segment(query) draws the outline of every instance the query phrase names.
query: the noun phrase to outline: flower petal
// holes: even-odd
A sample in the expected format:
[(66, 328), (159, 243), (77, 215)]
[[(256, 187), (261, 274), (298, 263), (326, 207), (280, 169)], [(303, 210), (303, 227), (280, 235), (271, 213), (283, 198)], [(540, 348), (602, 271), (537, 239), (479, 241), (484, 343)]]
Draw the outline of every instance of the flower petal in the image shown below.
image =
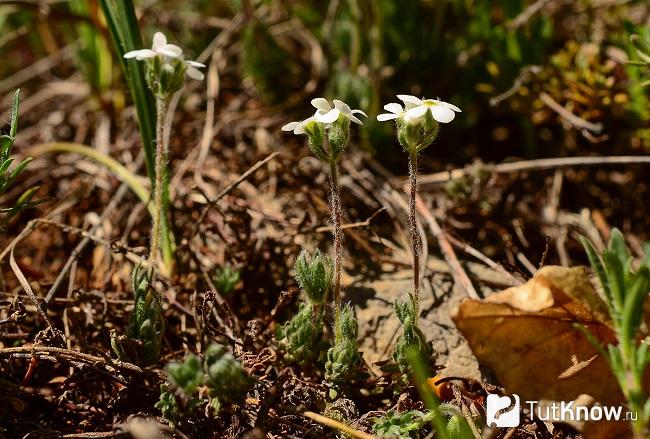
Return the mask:
[(134, 50), (127, 52), (124, 54), (124, 58), (127, 59), (136, 58), (141, 51), (142, 50)]
[(281, 129), (283, 131), (293, 131), (299, 124), (300, 126), (300, 122), (294, 122), (296, 121), (285, 124)]
[(136, 50), (128, 52), (123, 56), (128, 59), (133, 58), (137, 58), (135, 59), (140, 60), (157, 56), (156, 52), (153, 51), (149, 49), (139, 49), (141, 50)]
[(412, 108), (406, 111), (406, 116), (413, 119), (419, 118), (425, 114), (428, 108), (429, 107), (427, 107), (423, 105), (419, 105)]
[(391, 113), (399, 114), (403, 111), (403, 107), (400, 104), (396, 103), (389, 103), (383, 106), (383, 108)]
[(319, 122), (326, 123), (331, 123), (337, 120), (340, 114), (341, 114), (340, 110), (336, 109), (331, 109), (331, 110), (323, 114), (324, 113), (317, 112), (314, 116), (315, 120)]
[(446, 123), (450, 122), (454, 119), (455, 115), (454, 111), (450, 108), (446, 106), (440, 105), (435, 105), (427, 108), (431, 111), (432, 116), (435, 120), (441, 123)]
[(322, 110), (326, 112), (330, 111), (332, 108), (331, 106), (327, 100), (323, 98), (315, 98), (311, 100), (311, 104), (316, 108), (319, 110)]
[(410, 95), (398, 95), (396, 96), (406, 104), (409, 104), (417, 106), (421, 105), (423, 102), (422, 100), (414, 96)]
[(167, 44), (157, 49), (156, 48), (156, 52), (163, 55), (174, 58), (180, 58), (182, 55), (182, 50), (179, 46), (172, 44)]
[(445, 106), (451, 109), (456, 112), (462, 112), (462, 110), (456, 106), (452, 104), (442, 101), (438, 100), (434, 100), (435, 103), (439, 105)]
[(186, 73), (187, 76), (193, 79), (201, 81), (205, 78), (205, 75), (199, 70), (195, 67), (192, 66), (188, 66)]
[(355, 124), (363, 125), (363, 122), (355, 116), (351, 114), (348, 116), (351, 121), (357, 123)]
[(351, 114), (360, 114), (367, 118), (368, 117), (366, 113), (364, 111), (357, 109), (355, 109), (351, 111)]
[(377, 119), (379, 121), (386, 121), (396, 119), (400, 116), (399, 115), (394, 113), (385, 113), (377, 115)]
[(334, 107), (340, 111), (343, 114), (347, 116), (353, 113), (352, 112), (352, 111), (348, 104), (344, 102), (337, 99), (333, 100)]
[(167, 44), (167, 40), (165, 35), (161, 32), (156, 32), (153, 37), (153, 39), (152, 50), (156, 51), (158, 49), (166, 45)]
[(206, 67), (205, 64), (196, 61), (190, 60), (186, 60), (186, 64), (193, 67), (202, 68)]

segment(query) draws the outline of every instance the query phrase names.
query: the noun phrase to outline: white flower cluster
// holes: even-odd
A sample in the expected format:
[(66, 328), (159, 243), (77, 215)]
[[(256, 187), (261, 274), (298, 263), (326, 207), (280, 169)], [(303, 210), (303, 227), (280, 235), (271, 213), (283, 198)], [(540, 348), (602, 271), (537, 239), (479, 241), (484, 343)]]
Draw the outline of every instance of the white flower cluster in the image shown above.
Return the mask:
[(359, 114), (368, 117), (363, 111), (356, 109), (353, 110), (349, 105), (342, 101), (335, 99), (332, 106), (325, 98), (316, 98), (311, 101), (312, 106), (316, 108), (314, 115), (302, 121), (290, 122), (282, 127), (282, 131), (292, 131), (295, 135), (306, 134), (305, 130), (305, 126), (312, 122), (318, 122), (326, 124), (332, 123), (338, 120), (341, 115), (353, 122), (362, 126), (363, 122), (354, 114)]
[(190, 60), (185, 60), (183, 56), (183, 50), (177, 45), (167, 43), (167, 38), (162, 32), (156, 32), (153, 38), (153, 43), (151, 49), (142, 49), (130, 51), (124, 54), (124, 58), (129, 59), (143, 60), (150, 59), (157, 57), (161, 57), (163, 61), (178, 60), (182, 60), (187, 66), (186, 75), (191, 78), (197, 80), (204, 80), (204, 74), (198, 69), (206, 66), (204, 64)]
[(428, 110), (431, 114), (433, 119), (440, 123), (450, 123), (455, 117), (455, 112), (462, 112), (456, 105), (435, 99), (421, 99), (411, 95), (396, 95), (404, 103), (404, 107), (397, 103), (388, 103), (383, 107), (388, 113), (379, 114), (376, 118), (380, 121), (386, 121), (400, 118), (406, 121), (412, 121), (424, 116)]

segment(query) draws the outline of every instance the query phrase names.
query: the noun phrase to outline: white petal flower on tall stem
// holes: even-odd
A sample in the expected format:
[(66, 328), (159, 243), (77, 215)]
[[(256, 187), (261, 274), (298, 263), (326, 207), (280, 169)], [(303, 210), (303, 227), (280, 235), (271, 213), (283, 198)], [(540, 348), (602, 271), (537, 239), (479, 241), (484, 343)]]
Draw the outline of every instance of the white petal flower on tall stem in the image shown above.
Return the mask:
[(414, 119), (421, 117), (428, 111), (429, 111), (435, 120), (440, 123), (450, 123), (455, 117), (455, 112), (461, 112), (461, 110), (455, 105), (435, 99), (421, 99), (411, 95), (396, 95), (400, 100), (404, 102), (406, 108), (405, 112), (405, 116)]
[(155, 32), (151, 49), (142, 49), (130, 51), (124, 54), (124, 59), (135, 59), (139, 61), (160, 57), (166, 62), (177, 59), (183, 61), (187, 66), (186, 75), (191, 78), (197, 80), (204, 80), (204, 74), (198, 69), (206, 66), (196, 61), (183, 59), (183, 50), (178, 46), (173, 44), (169, 44), (165, 35), (161, 32)]
[(133, 58), (137, 60), (142, 60), (159, 56), (165, 56), (171, 58), (181, 58), (183, 54), (182, 50), (179, 46), (172, 44), (168, 44), (166, 36), (161, 32), (156, 32), (153, 38), (153, 43), (151, 49), (132, 50), (124, 54), (124, 58), (128, 59)]
[(340, 115), (342, 115), (351, 121), (361, 125), (364, 123), (354, 115), (359, 114), (367, 117), (366, 113), (361, 110), (353, 109), (346, 103), (337, 99), (333, 99), (333, 107), (325, 98), (316, 98), (311, 101), (311, 103), (317, 110), (314, 116), (316, 121), (324, 123), (332, 123), (338, 119)]

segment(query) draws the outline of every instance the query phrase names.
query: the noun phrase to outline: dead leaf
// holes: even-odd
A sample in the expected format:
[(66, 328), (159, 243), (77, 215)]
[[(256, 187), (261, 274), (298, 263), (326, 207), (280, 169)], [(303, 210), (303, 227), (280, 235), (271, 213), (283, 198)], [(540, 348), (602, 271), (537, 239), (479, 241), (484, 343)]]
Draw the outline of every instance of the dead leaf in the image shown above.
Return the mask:
[[(482, 301), (467, 299), (461, 303), (453, 321), (466, 338), (479, 363), (491, 368), (507, 392), (517, 394), (524, 400), (571, 401), (588, 395), (602, 405), (624, 405), (624, 397), (604, 358), (573, 324), (583, 324), (603, 345), (614, 343), (615, 337), (609, 323), (606, 305), (595, 289), (584, 267), (572, 267), (545, 266), (525, 284), (507, 289)], [(630, 437), (629, 423), (601, 421), (582, 423), (580, 427), (586, 439), (609, 439)]]
[[(574, 323), (582, 324), (603, 343), (611, 343), (615, 341), (614, 335), (607, 323), (606, 305), (595, 290), (584, 267), (569, 268), (547, 265), (525, 284), (507, 289), (482, 301), (467, 299), (460, 304), (457, 314), (453, 318), (458, 329), (462, 332), (480, 363), (490, 367), (506, 390), (531, 400), (571, 401), (582, 394), (588, 394), (603, 404), (617, 404), (624, 400), (619, 388), (606, 362), (583, 334), (574, 328)], [(580, 366), (577, 371), (572, 355)]]

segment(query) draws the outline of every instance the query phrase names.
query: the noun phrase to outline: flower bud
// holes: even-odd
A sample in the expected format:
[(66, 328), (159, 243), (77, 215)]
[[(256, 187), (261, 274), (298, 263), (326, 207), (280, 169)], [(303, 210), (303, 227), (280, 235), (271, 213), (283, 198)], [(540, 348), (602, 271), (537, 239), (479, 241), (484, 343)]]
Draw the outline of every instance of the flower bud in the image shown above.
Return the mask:
[(287, 353), (287, 358), (292, 361), (302, 364), (318, 359), (324, 344), (323, 339), (323, 330), (322, 315), (316, 311), (311, 303), (302, 303), (297, 314), (286, 324), (278, 330), (277, 338), (280, 340)]
[(328, 350), (327, 357), (325, 377), (330, 382), (336, 384), (344, 382), (353, 374), (361, 359), (358, 349), (357, 337), (358, 335), (358, 326), (352, 305), (348, 304), (343, 307), (338, 315), (334, 324), (335, 338), (335, 343), (333, 347)]
[(203, 383), (203, 371), (201, 363), (195, 355), (190, 354), (183, 363), (172, 363), (168, 365), (167, 369), (170, 376), (174, 383), (179, 387), (187, 394), (191, 394)]
[(321, 304), (325, 302), (327, 294), (331, 287), (334, 273), (334, 265), (332, 260), (328, 255), (321, 252), (317, 249), (311, 258), (307, 251), (303, 250), (297, 259), (294, 267), (295, 271), (295, 277), (300, 286), (313, 304)]
[(209, 389), (210, 395), (213, 399), (213, 407), (217, 412), (220, 405), (220, 401), (227, 401), (236, 399), (250, 387), (251, 379), (246, 375), (240, 362), (222, 345), (214, 344), (207, 349), (204, 360), (204, 369), (206, 372), (206, 383)]
[(151, 273), (139, 265), (133, 269), (131, 277), (134, 299), (134, 309), (129, 318), (129, 322), (125, 336), (112, 337), (111, 342), (113, 349), (120, 359), (142, 365), (150, 365), (155, 363), (159, 360), (164, 330), (164, 320), (162, 304), (158, 295), (151, 286)]
[(414, 297), (410, 293), (407, 300), (397, 300), (394, 305), (395, 311), (403, 326), (403, 332), (396, 342), (395, 349), (393, 353), (393, 357), (398, 364), (401, 372), (405, 374), (410, 374), (411, 368), (408, 353), (411, 349), (415, 349), (425, 358), (429, 360), (432, 354), (432, 347), (427, 341), (425, 336), (417, 325), (418, 319)]

